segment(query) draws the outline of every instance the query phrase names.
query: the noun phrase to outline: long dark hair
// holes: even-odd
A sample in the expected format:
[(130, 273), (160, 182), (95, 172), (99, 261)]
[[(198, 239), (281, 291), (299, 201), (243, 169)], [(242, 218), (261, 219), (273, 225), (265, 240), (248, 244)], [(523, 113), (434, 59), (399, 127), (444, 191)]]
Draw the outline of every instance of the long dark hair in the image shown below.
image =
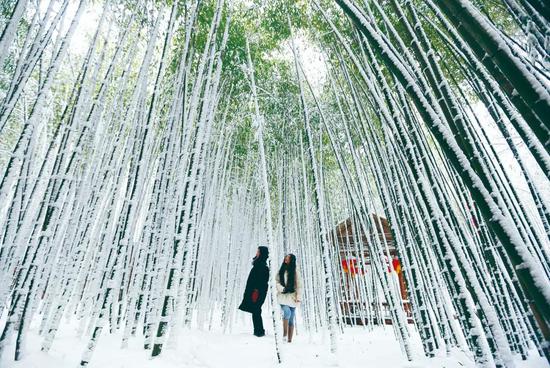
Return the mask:
[[(281, 285), (286, 288), (287, 292), (294, 292), (296, 287), (295, 283), (296, 269), (296, 258), (294, 254), (287, 254), (290, 258), (290, 262), (287, 264), (283, 261), (279, 271), (279, 280)], [(286, 284), (284, 274), (286, 270), (288, 273), (288, 278)]]

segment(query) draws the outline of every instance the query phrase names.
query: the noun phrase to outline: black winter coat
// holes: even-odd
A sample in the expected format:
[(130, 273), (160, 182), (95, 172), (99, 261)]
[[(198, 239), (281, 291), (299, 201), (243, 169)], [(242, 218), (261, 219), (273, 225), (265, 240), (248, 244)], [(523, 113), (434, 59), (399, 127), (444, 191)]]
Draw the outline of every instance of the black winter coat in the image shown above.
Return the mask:
[[(266, 299), (268, 286), (269, 274), (269, 269), (265, 262), (255, 262), (248, 277), (242, 303), (239, 307), (240, 310), (251, 313), (258, 312)], [(257, 301), (254, 303), (252, 299), (252, 294), (254, 290), (258, 290), (259, 294)]]

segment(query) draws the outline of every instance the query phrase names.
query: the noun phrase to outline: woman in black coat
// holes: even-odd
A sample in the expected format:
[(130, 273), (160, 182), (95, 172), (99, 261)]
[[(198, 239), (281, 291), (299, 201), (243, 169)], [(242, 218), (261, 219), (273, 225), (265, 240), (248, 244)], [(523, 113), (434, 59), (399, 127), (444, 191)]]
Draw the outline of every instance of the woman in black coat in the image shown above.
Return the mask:
[(267, 261), (269, 254), (268, 248), (264, 246), (259, 246), (256, 255), (253, 260), (253, 266), (248, 277), (242, 303), (239, 307), (240, 310), (251, 313), (254, 327), (254, 335), (260, 337), (265, 335), (265, 331), (263, 327), (263, 323), (261, 315), (261, 308), (266, 298), (267, 294), (269, 275), (269, 269), (267, 265)]

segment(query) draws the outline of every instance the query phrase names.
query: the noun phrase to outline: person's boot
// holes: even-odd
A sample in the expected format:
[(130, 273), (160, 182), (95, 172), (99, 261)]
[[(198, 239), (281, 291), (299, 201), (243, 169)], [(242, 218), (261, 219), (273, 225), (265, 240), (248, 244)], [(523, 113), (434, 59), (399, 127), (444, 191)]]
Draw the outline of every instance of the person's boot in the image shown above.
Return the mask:
[(289, 324), (288, 329), (288, 343), (291, 343), (292, 341), (293, 334), (294, 330), (294, 326), (290, 326)]
[(283, 319), (283, 338), (287, 337), (288, 333), (288, 320)]

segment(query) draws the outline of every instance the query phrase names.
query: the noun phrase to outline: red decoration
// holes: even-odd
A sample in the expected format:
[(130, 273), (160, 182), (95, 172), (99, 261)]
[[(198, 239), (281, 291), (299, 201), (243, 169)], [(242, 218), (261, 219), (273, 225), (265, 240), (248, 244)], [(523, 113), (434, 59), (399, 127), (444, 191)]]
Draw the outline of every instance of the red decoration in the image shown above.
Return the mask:
[(364, 270), (359, 266), (358, 267), (357, 261), (354, 257), (349, 259), (343, 259), (341, 262), (344, 273), (350, 273), (353, 275), (355, 275), (359, 273), (364, 274)]
[(401, 266), (400, 262), (397, 258), (393, 258), (392, 263), (393, 268), (395, 272), (399, 274), (401, 271)]

